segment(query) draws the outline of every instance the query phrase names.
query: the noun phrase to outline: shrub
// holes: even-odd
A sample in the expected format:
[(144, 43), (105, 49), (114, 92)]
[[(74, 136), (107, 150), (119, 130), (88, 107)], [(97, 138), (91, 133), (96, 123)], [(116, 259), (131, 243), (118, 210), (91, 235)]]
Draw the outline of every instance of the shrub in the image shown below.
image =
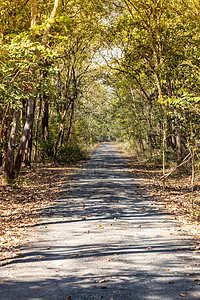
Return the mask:
[(70, 146), (65, 146), (61, 147), (58, 151), (56, 160), (59, 162), (69, 163), (76, 162), (81, 161), (79, 160), (84, 160), (88, 158), (88, 154), (86, 150), (83, 149), (77, 145), (68, 145)]

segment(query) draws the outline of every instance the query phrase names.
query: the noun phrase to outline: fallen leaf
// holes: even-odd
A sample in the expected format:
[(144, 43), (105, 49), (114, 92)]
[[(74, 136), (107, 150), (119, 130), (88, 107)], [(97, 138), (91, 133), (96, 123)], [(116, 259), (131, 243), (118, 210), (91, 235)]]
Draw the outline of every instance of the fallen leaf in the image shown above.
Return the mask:
[(187, 296), (184, 294), (179, 294), (179, 296), (183, 297)]
[(145, 249), (150, 250), (152, 249), (152, 247), (148, 247)]
[(170, 284), (174, 284), (174, 281), (169, 281), (171, 282), (167, 282)]
[(102, 226), (101, 225), (100, 223), (98, 228), (101, 229), (105, 228)]

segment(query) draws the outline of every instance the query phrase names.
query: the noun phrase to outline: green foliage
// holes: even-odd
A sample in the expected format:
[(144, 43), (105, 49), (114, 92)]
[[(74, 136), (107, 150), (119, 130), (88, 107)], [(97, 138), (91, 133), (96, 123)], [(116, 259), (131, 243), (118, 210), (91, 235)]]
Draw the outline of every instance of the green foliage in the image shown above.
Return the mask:
[(54, 147), (53, 141), (51, 139), (47, 140), (41, 139), (39, 141), (39, 148), (40, 154), (44, 159), (45, 160), (47, 161), (52, 159), (53, 155), (53, 151)]
[[(48, 103), (49, 111), (49, 131), (47, 140), (39, 139), (39, 154), (46, 159), (51, 159), (58, 139), (63, 114), (70, 101), (74, 100), (73, 119), (71, 106), (66, 114), (64, 124), (64, 142), (71, 123), (71, 128), (72, 146), (63, 146), (58, 153), (58, 160), (67, 162), (82, 159), (85, 155), (80, 145), (89, 145), (96, 142), (118, 140), (122, 142), (128, 142), (139, 151), (153, 153), (161, 150), (163, 137), (163, 122), (167, 123), (167, 160), (173, 160), (176, 147), (175, 140), (178, 126), (185, 152), (198, 143), (199, 135), (198, 125), (200, 116), (199, 107), (200, 70), (199, 65), (199, 25), (198, 14), (193, 1), (176, 1), (172, 0), (156, 1), (93, 0), (85, 1), (80, 0), (62, 1), (45, 43), (43, 37), (52, 7), (52, 1), (37, 1), (37, 24), (30, 29), (31, 14), (30, 1), (21, 3), (19, 0), (1, 1), (0, 24), (1, 37), (0, 44), (0, 112), (4, 112), (8, 109), (8, 124), (12, 124), (12, 114), (15, 109), (20, 110), (25, 115), (23, 104), (31, 97), (36, 101), (37, 114), (41, 104)], [(41, 136), (41, 115), (38, 136)], [(9, 131), (4, 142), (8, 143)], [(21, 116), (21, 127), (24, 120)], [(37, 128), (34, 122), (33, 131)]]
[(73, 145), (65, 146), (61, 147), (58, 152), (57, 156), (57, 160), (58, 162), (67, 163), (74, 163), (82, 160), (86, 160), (88, 158), (88, 154), (86, 150), (83, 149), (79, 146), (75, 144), (71, 144)]

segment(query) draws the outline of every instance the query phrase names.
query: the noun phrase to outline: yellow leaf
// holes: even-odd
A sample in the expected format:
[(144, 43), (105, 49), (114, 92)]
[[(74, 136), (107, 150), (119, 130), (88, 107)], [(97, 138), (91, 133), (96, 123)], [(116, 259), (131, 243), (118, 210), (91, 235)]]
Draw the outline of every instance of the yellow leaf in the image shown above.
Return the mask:
[(101, 229), (105, 228), (102, 226), (101, 225), (100, 223), (98, 228)]
[(183, 297), (187, 296), (184, 294), (179, 294), (179, 296)]

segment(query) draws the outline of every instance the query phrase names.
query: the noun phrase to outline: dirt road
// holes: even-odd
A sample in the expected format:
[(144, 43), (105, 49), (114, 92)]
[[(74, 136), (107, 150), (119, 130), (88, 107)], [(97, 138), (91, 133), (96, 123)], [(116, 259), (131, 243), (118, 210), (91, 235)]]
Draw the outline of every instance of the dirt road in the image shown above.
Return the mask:
[(48, 211), (47, 215), (39, 221), (35, 233), (35, 241), (23, 248), (20, 257), (15, 258), (11, 263), (0, 268), (1, 278), (0, 299), (5, 300), (29, 299), (70, 300), (97, 300), (166, 299), (200, 299), (200, 277), (199, 272), (200, 254), (196, 247), (196, 243), (189, 234), (180, 230), (179, 224), (175, 221), (172, 215), (158, 209), (157, 205), (147, 193), (143, 187), (142, 181), (131, 178), (125, 166), (111, 144), (107, 143), (102, 145), (92, 156), (90, 161), (81, 169), (71, 185), (66, 182), (60, 197)]

